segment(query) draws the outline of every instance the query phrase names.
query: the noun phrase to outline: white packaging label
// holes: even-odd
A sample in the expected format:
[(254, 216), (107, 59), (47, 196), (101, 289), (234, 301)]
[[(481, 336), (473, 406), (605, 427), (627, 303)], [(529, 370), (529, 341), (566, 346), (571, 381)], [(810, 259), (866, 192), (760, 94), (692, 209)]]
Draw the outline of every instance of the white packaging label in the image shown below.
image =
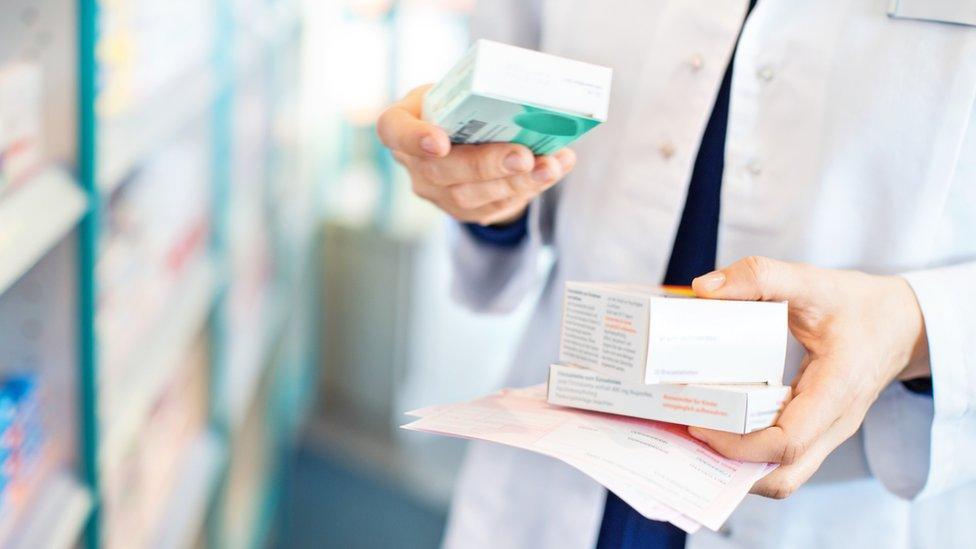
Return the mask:
[(651, 298), (651, 307), (647, 360), (644, 381), (648, 383), (718, 383), (759, 382), (782, 384), (787, 338), (787, 307), (785, 303), (773, 303), (693, 299)]
[(763, 384), (717, 385), (688, 385), (670, 384), (652, 385), (624, 382), (590, 370), (573, 366), (551, 365), (547, 398), (550, 404), (602, 412), (738, 433), (746, 433), (772, 426), (791, 394), (790, 386), (771, 386)]
[(787, 303), (771, 303), (709, 300), (674, 296), (656, 287), (621, 284), (566, 282), (559, 360), (565, 363), (583, 366), (630, 383), (660, 384), (665, 383), (765, 383), (777, 385), (782, 384), (787, 338)]
[(642, 382), (646, 351), (646, 339), (648, 320), (648, 300), (639, 296), (600, 291), (588, 286), (567, 284), (564, 299), (563, 326), (560, 347), (560, 361), (584, 366), (632, 382)]

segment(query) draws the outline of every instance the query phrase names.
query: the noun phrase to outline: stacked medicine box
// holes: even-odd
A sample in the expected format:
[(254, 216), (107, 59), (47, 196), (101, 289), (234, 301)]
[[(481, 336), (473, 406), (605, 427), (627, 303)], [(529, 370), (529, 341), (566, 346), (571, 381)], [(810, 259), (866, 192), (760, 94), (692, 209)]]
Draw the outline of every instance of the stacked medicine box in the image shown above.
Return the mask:
[(549, 367), (548, 401), (552, 404), (745, 434), (772, 425), (791, 394), (791, 387), (782, 385), (787, 339), (787, 304), (783, 302), (757, 302), (696, 299), (687, 291), (633, 284), (570, 282), (566, 283), (559, 356), (560, 363)]

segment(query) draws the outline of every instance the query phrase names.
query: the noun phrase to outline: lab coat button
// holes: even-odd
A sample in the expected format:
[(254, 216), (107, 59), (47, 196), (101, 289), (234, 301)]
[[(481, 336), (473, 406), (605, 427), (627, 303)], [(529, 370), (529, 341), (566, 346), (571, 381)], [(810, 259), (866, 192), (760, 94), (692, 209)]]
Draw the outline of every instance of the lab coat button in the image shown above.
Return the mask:
[(749, 162), (746, 168), (751, 175), (756, 176), (761, 175), (762, 171), (762, 166), (760, 162), (755, 160)]
[(675, 153), (675, 149), (672, 143), (666, 142), (661, 144), (658, 148), (658, 150), (662, 158), (666, 160), (670, 159)]
[(704, 59), (702, 55), (698, 53), (695, 53), (689, 58), (688, 63), (690, 67), (693, 72), (697, 72), (703, 67), (704, 63)]
[(768, 82), (774, 79), (775, 73), (771, 66), (766, 65), (760, 68), (757, 72), (757, 76), (762, 80)]

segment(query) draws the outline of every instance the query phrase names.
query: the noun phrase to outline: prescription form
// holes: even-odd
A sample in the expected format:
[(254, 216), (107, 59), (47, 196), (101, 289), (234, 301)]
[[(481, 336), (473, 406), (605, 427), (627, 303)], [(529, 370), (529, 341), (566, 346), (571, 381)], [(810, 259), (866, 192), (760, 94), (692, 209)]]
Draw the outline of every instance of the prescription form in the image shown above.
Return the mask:
[(718, 530), (756, 481), (776, 467), (772, 464), (742, 462), (725, 458), (689, 436), (683, 426), (554, 406), (547, 404), (544, 384), (523, 389), (508, 389), (469, 402), (428, 407), (407, 414), (419, 418), (406, 425), (404, 429), (499, 443), (550, 456), (575, 467), (611, 491), (649, 519), (669, 522), (692, 534), (702, 526)]

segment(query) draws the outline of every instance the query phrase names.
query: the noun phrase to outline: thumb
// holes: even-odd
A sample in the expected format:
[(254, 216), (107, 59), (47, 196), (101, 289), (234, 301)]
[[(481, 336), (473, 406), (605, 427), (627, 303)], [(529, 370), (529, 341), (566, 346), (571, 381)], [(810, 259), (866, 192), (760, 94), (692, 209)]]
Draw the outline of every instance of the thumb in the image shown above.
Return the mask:
[(740, 260), (725, 268), (701, 276), (693, 280), (692, 286), (697, 296), (707, 298), (718, 299), (764, 301), (790, 301), (797, 305), (804, 301), (810, 287), (808, 283), (807, 267), (759, 256), (751, 256)]

